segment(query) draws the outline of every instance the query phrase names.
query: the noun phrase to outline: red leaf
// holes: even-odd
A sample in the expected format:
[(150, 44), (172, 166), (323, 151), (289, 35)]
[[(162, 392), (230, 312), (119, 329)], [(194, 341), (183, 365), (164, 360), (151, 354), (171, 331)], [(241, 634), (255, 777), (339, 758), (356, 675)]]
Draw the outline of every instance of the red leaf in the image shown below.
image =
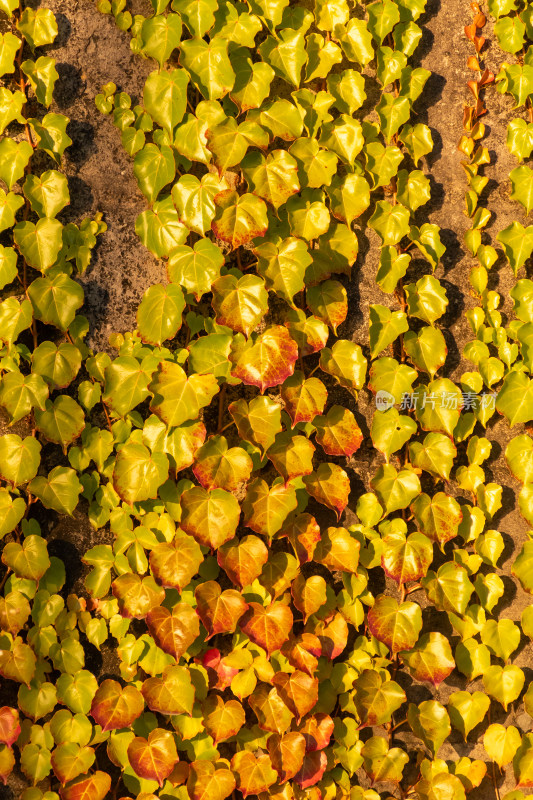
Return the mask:
[(262, 540), (254, 535), (246, 535), (240, 541), (236, 538), (219, 548), (217, 554), (218, 564), (226, 573), (231, 581), (242, 589), (252, 583), (261, 573), (264, 565), (268, 559), (268, 549)]
[(90, 712), (96, 723), (101, 725), (103, 732), (128, 727), (140, 716), (144, 709), (144, 699), (138, 689), (130, 685), (123, 687), (117, 680), (106, 679), (99, 687), (93, 699)]
[(299, 730), (304, 736), (306, 741), (306, 750), (309, 752), (322, 750), (328, 746), (334, 730), (334, 724), (333, 719), (327, 714), (321, 712), (309, 717), (300, 725)]
[(19, 712), (17, 709), (6, 706), (0, 708), (0, 742), (4, 743), (10, 747), (17, 739), (21, 730), (19, 719)]
[(238, 357), (232, 372), (233, 376), (242, 380), (245, 384), (258, 387), (263, 394), (267, 388), (280, 385), (294, 372), (294, 366), (298, 358), (298, 347), (296, 343), (290, 336), (286, 328), (280, 325), (276, 325), (268, 328), (256, 338), (255, 343), (243, 348)]
[(208, 633), (208, 638), (219, 633), (233, 633), (239, 620), (249, 607), (240, 593), (235, 590), (230, 589), (222, 591), (217, 581), (208, 581), (196, 587), (195, 592), (195, 597), (197, 604), (197, 612)]
[(240, 623), (241, 630), (254, 642), (267, 651), (268, 657), (282, 646), (288, 637), (293, 625), (293, 616), (289, 607), (280, 602), (272, 603), (266, 608), (252, 601), (249, 608)]
[(198, 636), (200, 632), (199, 619), (194, 609), (188, 603), (178, 603), (173, 608), (171, 613), (167, 608), (161, 606), (152, 610), (148, 615), (146, 620), (151, 634), (162, 649), (179, 660)]
[(312, 751), (306, 754), (301, 768), (293, 780), (303, 789), (316, 785), (321, 779), (327, 767), (327, 755), (322, 751)]

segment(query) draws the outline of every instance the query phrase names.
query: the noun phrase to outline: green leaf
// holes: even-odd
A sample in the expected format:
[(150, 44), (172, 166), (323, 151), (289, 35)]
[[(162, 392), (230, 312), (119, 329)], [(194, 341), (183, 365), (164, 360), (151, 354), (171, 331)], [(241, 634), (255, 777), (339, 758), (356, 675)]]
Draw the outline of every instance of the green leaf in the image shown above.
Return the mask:
[(411, 602), (398, 603), (394, 598), (379, 594), (367, 616), (369, 630), (377, 639), (385, 644), (393, 655), (402, 650), (410, 649), (415, 646), (422, 627), (422, 613), (419, 605)]
[(193, 248), (186, 245), (179, 245), (172, 250), (167, 266), (168, 274), (174, 284), (180, 284), (186, 292), (193, 293), (198, 301), (203, 294), (214, 291), (219, 280), (225, 280), (219, 278), (221, 268), (224, 263), (224, 257), (219, 247), (206, 238), (197, 241)]
[(470, 732), (485, 718), (490, 705), (490, 700), (487, 695), (480, 691), (476, 691), (472, 693), (465, 691), (458, 691), (451, 694), (448, 701), (448, 711), (452, 725), (464, 735), (465, 742)]
[(231, 63), (235, 73), (235, 80), (229, 96), (243, 113), (251, 109), (260, 108), (268, 97), (270, 92), (270, 87), (275, 74), (271, 66), (263, 62), (253, 62), (249, 51), (244, 48), (240, 48), (231, 54)]
[(158, 284), (152, 285), (145, 293), (137, 311), (137, 324), (143, 341), (156, 345), (160, 345), (168, 339), (173, 339), (181, 326), (182, 318), (182, 313), (185, 307), (185, 299), (180, 284), (172, 283), (165, 286)]
[(228, 274), (217, 279), (213, 285), (213, 305), (218, 323), (229, 327), (248, 336), (259, 323), (268, 309), (268, 296), (263, 279), (249, 273), (238, 278), (232, 274)]
[(65, 149), (72, 144), (72, 141), (66, 133), (66, 128), (69, 122), (69, 118), (61, 114), (49, 113), (42, 120), (30, 119), (28, 121), (32, 128), (37, 142), (37, 148), (41, 149), (48, 154), (59, 164)]
[(277, 75), (296, 87), (300, 85), (301, 70), (307, 61), (307, 54), (305, 48), (305, 37), (303, 32), (287, 28), (281, 30), (279, 39), (270, 36), (259, 46), (258, 51), (263, 61), (269, 64)]
[(417, 475), (412, 469), (404, 468), (398, 472), (391, 464), (386, 464), (379, 467), (371, 481), (371, 485), (377, 495), (380, 502), (387, 514), (399, 509), (406, 508), (421, 491), (420, 483)]
[(327, 148), (337, 155), (346, 164), (353, 166), (356, 158), (363, 148), (364, 140), (360, 122), (345, 114), (341, 114), (339, 118), (332, 122), (328, 122), (322, 126), (319, 142), (320, 146)]
[(32, 352), (32, 371), (43, 377), (51, 389), (65, 388), (73, 382), (81, 367), (82, 357), (79, 349), (68, 342), (62, 342), (57, 346), (50, 342), (43, 342)]
[(389, 721), (393, 713), (405, 702), (406, 698), (404, 691), (396, 682), (389, 680), (383, 680), (379, 672), (372, 669), (364, 669), (354, 682), (355, 693), (354, 700), (358, 715), (361, 721), (361, 727), (377, 725), (381, 725)]
[(504, 379), (503, 384), (496, 401), (496, 410), (506, 417), (511, 427), (518, 423), (527, 422), (533, 419), (533, 381), (529, 379), (525, 373), (521, 372), (510, 372)]
[(372, 35), (365, 20), (351, 18), (345, 28), (339, 28), (335, 35), (339, 37), (341, 46), (348, 60), (358, 63), (363, 67), (373, 60), (374, 56), (374, 50), (372, 42)]
[(448, 640), (443, 634), (436, 632), (430, 632), (421, 636), (414, 648), (408, 651), (402, 651), (400, 654), (412, 675), (416, 680), (430, 682), (436, 687), (449, 676), (455, 667), (455, 663)]
[(447, 352), (445, 340), (441, 331), (433, 327), (425, 326), (417, 333), (414, 331), (409, 331), (405, 334), (403, 342), (405, 350), (408, 355), (411, 359), (415, 367), (429, 373), (432, 378), (439, 368), (445, 363)]
[[(10, 32), (0, 33), (0, 76), (4, 76), (6, 74), (15, 72), (15, 57), (21, 45), (21, 39)], [(3, 7), (2, 10), (6, 11)]]
[(10, 542), (4, 546), (2, 556), (2, 563), (9, 567), (18, 577), (30, 580), (39, 581), (50, 566), (50, 562), (46, 542), (41, 536), (35, 535), (30, 535), (24, 539), (22, 544), (15, 542)]
[(172, 6), (173, 10), (179, 13), (193, 37), (202, 39), (206, 33), (213, 25), (215, 21), (215, 13), (218, 7), (216, 0), (173, 0)]
[(6, 298), (0, 305), (0, 338), (9, 345), (14, 343), (17, 339), (21, 332), (30, 327), (32, 323), (33, 316), (31, 304), (28, 300), (23, 300), (21, 304), (15, 297), (11, 296)]
[(215, 175), (207, 174), (200, 180), (193, 175), (186, 174), (181, 176), (179, 180), (172, 188), (172, 199), (178, 212), (180, 220), (191, 230), (203, 236), (210, 228), (215, 215), (215, 209), (214, 196), (227, 187), (225, 182), (218, 180)]
[(529, 226), (525, 229), (519, 222), (515, 221), (499, 233), (496, 238), (502, 243), (505, 254), (516, 276), (518, 271), (530, 257), (533, 250), (533, 226)]
[(0, 180), (1, 178), (10, 190), (15, 183), (21, 179), (32, 155), (33, 149), (27, 140), (23, 140), (18, 142), (6, 136), (4, 136), (0, 143)]
[(143, 94), (143, 103), (147, 112), (154, 120), (171, 134), (178, 123), (182, 122), (186, 109), (187, 88), (189, 80), (188, 74), (183, 70), (175, 69), (171, 71), (154, 71), (148, 77), (144, 85)]
[(47, 477), (36, 477), (28, 484), (28, 490), (40, 500), (46, 508), (56, 511), (61, 514), (72, 516), (83, 488), (78, 479), (75, 471), (66, 467), (57, 466), (50, 471)]
[(244, 194), (239, 196), (236, 192), (229, 190), (216, 195), (216, 214), (212, 226), (215, 235), (230, 244), (232, 249), (236, 248), (265, 233), (268, 226), (265, 202), (251, 194)]
[(387, 201), (377, 201), (374, 213), (369, 221), (369, 225), (376, 231), (380, 237), (384, 246), (397, 244), (409, 231), (409, 210), (400, 204), (393, 205)]
[(517, 665), (507, 665), (503, 667), (496, 665), (492, 665), (483, 673), (483, 684), (488, 695), (500, 702), (506, 712), (508, 705), (516, 700), (519, 696), (524, 685), (525, 677), (523, 672)]
[(395, 97), (389, 93), (383, 93), (381, 99), (376, 108), (380, 121), (381, 130), (388, 145), (399, 129), (410, 118), (411, 105), (408, 97), (401, 96)]
[(258, 257), (257, 271), (265, 280), (267, 288), (277, 294), (294, 307), (293, 296), (304, 288), (304, 280), (306, 268), (313, 262), (305, 241), (294, 237), (289, 237), (276, 244), (267, 241), (255, 248), (255, 252)]
[(501, 49), (505, 51), (513, 54), (521, 50), (524, 44), (525, 25), (517, 15), (512, 17), (505, 17), (498, 19), (494, 27), (494, 31), (498, 40)]
[(235, 81), (235, 75), (228, 54), (228, 41), (215, 38), (208, 43), (201, 39), (190, 39), (180, 43), (180, 63), (188, 72), (204, 98), (211, 100), (216, 100), (222, 98), (233, 88)]
[(161, 362), (154, 375), (150, 388), (153, 398), (150, 405), (150, 409), (169, 426), (177, 426), (188, 420), (197, 418), (200, 409), (208, 405), (219, 390), (217, 380), (212, 374), (187, 376), (183, 369), (177, 364), (170, 362)]
[(144, 195), (151, 203), (155, 201), (163, 188), (174, 179), (176, 170), (174, 158), (171, 148), (165, 145), (160, 148), (150, 142), (140, 151), (135, 155), (133, 170), (139, 186)]
[(62, 246), (63, 227), (59, 220), (43, 218), (35, 224), (29, 221), (19, 222), (14, 229), (14, 239), (16, 244), (29, 266), (39, 270), (44, 271), (55, 263)]
[(55, 67), (56, 61), (52, 58), (41, 56), (36, 61), (28, 60), (22, 62), (21, 69), (28, 78), (31, 86), (39, 103), (48, 108), (52, 102), (55, 83), (59, 76)]
[(23, 187), (25, 196), (30, 202), (33, 211), (41, 217), (53, 218), (67, 205), (70, 203), (70, 198), (67, 180), (63, 174), (54, 170), (50, 170), (45, 172), (38, 178), (30, 173), (27, 177)]
[(533, 146), (533, 123), (528, 123), (519, 117), (510, 121), (507, 128), (507, 137), (506, 144), (511, 154), (515, 155), (519, 162), (530, 157)]
[(75, 318), (76, 312), (84, 303), (84, 293), (82, 287), (76, 282), (63, 273), (58, 273), (54, 278), (47, 277), (35, 279), (28, 289), (28, 295), (33, 306), (35, 317), (46, 324), (51, 324), (63, 331), (67, 330)]
[(367, 363), (362, 353), (360, 346), (348, 340), (340, 339), (333, 344), (332, 348), (323, 348), (320, 354), (320, 368), (335, 378), (340, 385), (351, 389), (362, 389), (366, 373)]
[(369, 332), (371, 352), (371, 358), (376, 358), (382, 350), (386, 349), (391, 344), (402, 334), (406, 332), (409, 328), (406, 314), (402, 311), (398, 311), (392, 312), (384, 306), (378, 305), (370, 305), (370, 321)]
[(182, 23), (179, 14), (170, 14), (167, 16), (160, 14), (144, 20), (140, 32), (140, 37), (141, 49), (144, 54), (153, 57), (159, 64), (161, 68), (166, 60), (168, 60), (174, 49), (180, 45), (182, 29)]
[(370, 4), (367, 8), (369, 19), (368, 27), (377, 43), (381, 43), (384, 39), (392, 30), (401, 17), (397, 5), (391, 0), (378, 0)]
[(445, 435), (438, 433), (429, 433), (425, 438), (423, 443), (417, 442), (410, 445), (409, 450), (410, 459), (413, 465), (445, 480), (449, 480), (449, 476), (457, 453), (457, 450), (453, 442)]
[(417, 426), (415, 421), (406, 415), (401, 415), (395, 408), (391, 408), (385, 411), (375, 411), (373, 416), (370, 434), (375, 448), (382, 452), (388, 460), (393, 453), (401, 449), (417, 431)]
[[(420, 229), (415, 226), (411, 226), (409, 233), (409, 237), (417, 246), (421, 253), (429, 262), (434, 269), (437, 267), (446, 249), (442, 243), (439, 234), (440, 228), (436, 225), (428, 223), (424, 223)], [(439, 282), (431, 276), (425, 276), (415, 284), (426, 293), (437, 294), (445, 299), (445, 293), (439, 286)]]
[(35, 10), (32, 8), (26, 8), (23, 12), (16, 26), (33, 51), (38, 47), (52, 43), (55, 39), (58, 33), (58, 29), (56, 19), (52, 11), (46, 8), (39, 8)]
[(442, 704), (435, 700), (428, 700), (421, 703), (417, 706), (411, 702), (409, 705), (407, 719), (415, 735), (422, 740), (431, 751), (435, 755), (451, 732), (450, 719), (447, 711)]
[(511, 171), (510, 176), (512, 187), (512, 191), (511, 198), (518, 201), (525, 209), (528, 214), (533, 207), (533, 172), (528, 166), (520, 166)]
[(284, 150), (274, 150), (266, 158), (257, 151), (253, 151), (248, 154), (241, 165), (250, 191), (266, 200), (277, 210), (294, 194), (300, 191), (300, 185), (298, 179), (298, 165), (296, 159)]
[(526, 434), (522, 434), (510, 440), (505, 451), (505, 458), (508, 466), (515, 478), (524, 484), (533, 483), (533, 440)]
[(430, 570), (421, 582), (427, 593), (430, 601), (440, 609), (464, 615), (465, 611), (474, 588), (468, 578), (466, 570), (456, 562), (445, 562), (436, 573)]
[(128, 503), (138, 502), (157, 497), (157, 489), (168, 479), (168, 457), (163, 453), (151, 453), (143, 444), (127, 443), (118, 450), (113, 475), (113, 486), (121, 498)]
[(48, 441), (61, 445), (65, 453), (66, 446), (78, 438), (85, 425), (85, 416), (81, 407), (70, 397), (66, 395), (60, 395), (52, 401), (46, 401), (44, 410), (35, 409), (35, 422), (38, 429)]
[(42, 409), (48, 396), (48, 387), (39, 375), (32, 374), (25, 376), (15, 371), (4, 375), (0, 384), (0, 403), (8, 412), (11, 422), (16, 422), (26, 416), (35, 407)]
[(185, 242), (189, 232), (187, 227), (181, 223), (171, 196), (167, 195), (154, 203), (152, 209), (147, 209), (138, 216), (135, 223), (135, 230), (141, 241), (156, 257), (167, 257), (171, 252)]

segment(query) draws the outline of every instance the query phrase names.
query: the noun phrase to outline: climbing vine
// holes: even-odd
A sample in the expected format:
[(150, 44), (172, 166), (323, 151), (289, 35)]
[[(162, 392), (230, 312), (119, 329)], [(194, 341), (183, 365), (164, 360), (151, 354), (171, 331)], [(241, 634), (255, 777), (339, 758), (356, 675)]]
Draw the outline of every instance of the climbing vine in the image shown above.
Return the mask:
[[(1, 37), (0, 168), (3, 232), (0, 265), (0, 405), (7, 423), (0, 436), (0, 534), (3, 538), (0, 610), (0, 669), (14, 700), (0, 709), (0, 779), (22, 772), (27, 783), (21, 800), (214, 799), (254, 795), (289, 800), (377, 800), (381, 797), (456, 800), (492, 779), (496, 794), (510, 762), (518, 785), (506, 800), (520, 800), (533, 784), (533, 735), (490, 721), (491, 708), (533, 710), (533, 694), (523, 669), (512, 662), (522, 636), (533, 638), (531, 606), (518, 621), (501, 617), (503, 535), (491, 526), (502, 506), (502, 486), (487, 478), (492, 449), (490, 430), (499, 413), (510, 427), (533, 420), (533, 282), (519, 274), (533, 251), (533, 227), (515, 221), (491, 240), (486, 117), (489, 92), (509, 93), (525, 114), (509, 122), (507, 145), (520, 164), (511, 172), (512, 200), (533, 209), (533, 172), (523, 162), (533, 150), (530, 6), (511, 0), (490, 0), (498, 46), (517, 59), (494, 75), (483, 63), (487, 15), (476, 2), (465, 34), (473, 47), (461, 138), (472, 302), (465, 313), (472, 333), (462, 355), (475, 369), (447, 378), (445, 252), (438, 225), (426, 220), (431, 187), (427, 158), (435, 148), (431, 129), (419, 119), (429, 71), (417, 64), (426, 0), (380, 0), (352, 7), (344, 0), (316, 0), (313, 9), (284, 0), (151, 0), (151, 15), (132, 14), (125, 0), (99, 0), (96, 6), (130, 36), (131, 50), (153, 67), (140, 90), (106, 83), (94, 101), (115, 127), (146, 205), (135, 222), (136, 234), (151, 256), (164, 263), (168, 281), (148, 287), (137, 309), (136, 330), (113, 332), (106, 353), (88, 347), (82, 282), (98, 237), (107, 228), (99, 217), (65, 225), (58, 219), (70, 198), (61, 158), (69, 143), (66, 116), (48, 112), (58, 74), (46, 50), (58, 33), (53, 12), (0, 0), (8, 25)], [(43, 522), (50, 514), (87, 518), (100, 543), (79, 554), (85, 568), (83, 591), (67, 594), (64, 563), (49, 553)], [(505, 449), (510, 472), (520, 482), (519, 505), (524, 519), (533, 526), (533, 441), (521, 432)], [(380, 245), (374, 280), (382, 302), (369, 304), (368, 329), (354, 336), (351, 321), (360, 310), (353, 283), (368, 242)], [(506, 326), (494, 280), (499, 261), (498, 242), (517, 279), (511, 293), (516, 318)], [(438, 757), (453, 729), (474, 745), (484, 720), (484, 759)], [(511, 568), (525, 591), (533, 592), (532, 541), (527, 540)], [(114, 654), (113, 672), (95, 676), (85, 664), (89, 645)], [(457, 690), (443, 698), (439, 688), (452, 674)]]

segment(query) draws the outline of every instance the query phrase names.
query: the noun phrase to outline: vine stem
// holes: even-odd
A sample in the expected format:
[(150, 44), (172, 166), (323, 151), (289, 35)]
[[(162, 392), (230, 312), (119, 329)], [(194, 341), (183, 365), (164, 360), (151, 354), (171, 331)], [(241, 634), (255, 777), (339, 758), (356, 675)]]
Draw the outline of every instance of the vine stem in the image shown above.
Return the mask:
[(218, 417), (217, 432), (220, 433), (223, 428), (223, 420), (225, 408), (225, 403), (227, 384), (223, 384), (222, 388), (219, 394), (218, 413)]

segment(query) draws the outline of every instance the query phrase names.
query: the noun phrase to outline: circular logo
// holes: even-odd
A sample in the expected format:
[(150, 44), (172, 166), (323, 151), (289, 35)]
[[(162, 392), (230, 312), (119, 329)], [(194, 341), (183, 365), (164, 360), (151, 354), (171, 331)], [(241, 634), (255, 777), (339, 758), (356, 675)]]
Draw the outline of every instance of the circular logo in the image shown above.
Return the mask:
[(380, 390), (376, 393), (375, 402), (377, 409), (381, 411), (385, 411), (393, 407), (395, 403), (395, 399), (393, 395), (389, 392), (385, 390)]

